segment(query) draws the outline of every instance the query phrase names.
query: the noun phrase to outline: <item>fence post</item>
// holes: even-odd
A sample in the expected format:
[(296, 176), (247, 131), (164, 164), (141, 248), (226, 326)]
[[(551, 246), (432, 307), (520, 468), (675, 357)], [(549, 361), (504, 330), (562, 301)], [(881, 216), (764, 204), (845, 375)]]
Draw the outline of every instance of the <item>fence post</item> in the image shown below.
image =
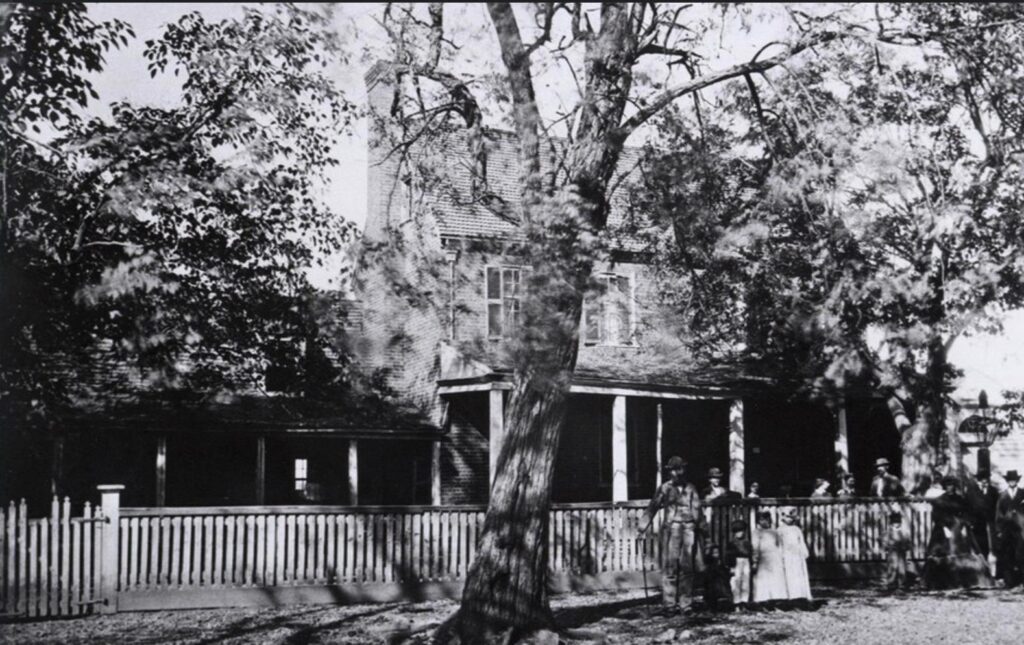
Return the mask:
[(121, 492), (126, 487), (122, 485), (101, 485), (96, 487), (101, 495), (101, 505), (103, 521), (102, 528), (102, 546), (100, 566), (100, 577), (99, 586), (101, 602), (97, 605), (97, 613), (117, 613), (117, 589), (119, 553), (119, 513)]

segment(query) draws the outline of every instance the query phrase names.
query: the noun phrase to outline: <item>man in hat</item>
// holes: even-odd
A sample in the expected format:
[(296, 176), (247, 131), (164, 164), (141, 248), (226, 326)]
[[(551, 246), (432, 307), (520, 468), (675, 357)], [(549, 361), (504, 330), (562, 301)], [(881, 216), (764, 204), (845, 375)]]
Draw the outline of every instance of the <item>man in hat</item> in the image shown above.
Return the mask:
[(889, 460), (885, 458), (880, 458), (875, 461), (876, 470), (876, 474), (872, 481), (870, 489), (870, 495), (877, 497), (895, 497), (904, 495), (904, 490), (898, 478), (889, 473)]
[(702, 498), (706, 501), (725, 496), (730, 492), (720, 484), (724, 473), (719, 468), (713, 467), (708, 472), (708, 486), (702, 492)]
[(832, 496), (828, 491), (830, 484), (825, 478), (816, 478), (815, 481), (814, 488), (810, 496), (812, 498), (831, 498)]
[(673, 455), (665, 467), (670, 477), (658, 488), (645, 513), (646, 522), (641, 531), (641, 536), (650, 528), (654, 515), (662, 509), (668, 509), (661, 527), (664, 560), (662, 582), (662, 604), (666, 611), (688, 610), (692, 602), (694, 574), (703, 569), (702, 552), (698, 544), (698, 536), (704, 533), (704, 520), (700, 499), (695, 488), (684, 479), (686, 465), (682, 458)]
[(995, 516), (999, 498), (999, 492), (991, 483), (989, 470), (979, 470), (976, 476), (968, 480), (965, 491), (965, 495), (974, 513), (974, 518), (972, 522), (974, 536), (983, 555), (988, 558), (990, 553), (995, 553), (994, 539), (995, 533)]
[(1005, 478), (1008, 488), (1001, 493), (997, 504), (995, 520), (998, 534), (997, 542), (999, 546), (998, 559), (998, 570), (1007, 588), (1014, 587), (1024, 582), (1024, 489), (1019, 488), (1020, 476), (1016, 470), (1011, 470), (1006, 473)]

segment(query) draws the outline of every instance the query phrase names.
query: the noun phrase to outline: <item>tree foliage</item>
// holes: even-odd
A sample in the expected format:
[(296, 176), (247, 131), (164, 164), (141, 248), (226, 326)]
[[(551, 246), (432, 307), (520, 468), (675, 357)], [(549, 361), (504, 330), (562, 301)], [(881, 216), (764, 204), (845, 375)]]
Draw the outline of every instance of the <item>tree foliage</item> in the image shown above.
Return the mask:
[[(937, 461), (960, 467), (955, 424), (947, 424), (947, 402), (959, 373), (945, 356), (961, 334), (997, 328), (999, 312), (1021, 305), (1024, 233), (1021, 211), (1021, 117), (1015, 96), (1021, 91), (1022, 13), (1010, 5), (937, 7), (895, 7), (885, 10), (907, 33), (893, 50), (858, 42), (811, 59), (786, 77), (751, 79), (727, 93), (716, 115), (734, 128), (700, 127), (684, 115), (665, 115), (660, 149), (651, 149), (647, 185), (636, 192), (635, 207), (655, 212), (674, 232), (678, 243), (664, 259), (674, 268), (673, 295), (707, 357), (732, 353), (760, 356), (789, 373), (802, 374), (810, 387), (826, 395), (857, 383), (893, 393), (901, 418), (908, 473), (913, 483)], [(940, 444), (947, 444), (947, 455), (935, 454)]]
[(283, 5), (265, 9), (242, 8), (238, 16), (211, 23), (198, 12), (186, 14), (144, 45), (149, 70), (169, 91), (155, 104), (120, 102), (109, 105), (109, 116), (90, 116), (89, 99), (98, 99), (88, 75), (103, 69), (105, 51), (128, 44), (132, 27), (120, 21), (94, 23), (82, 3), (56, 5), (6, 5), (3, 10), (2, 118), (3, 206), (0, 242), (3, 362), (0, 378), (1, 396), (31, 401), (38, 411), (65, 400), (75, 387), (71, 376), (42, 369), (54, 357), (90, 359), (101, 340), (112, 341), (112, 355), (144, 368), (151, 385), (205, 391), (252, 385), (282, 337), (303, 338), (312, 307), (305, 269), (353, 237), (353, 227), (321, 203), (319, 181), (335, 162), (331, 147), (355, 117), (353, 106), (333, 84), (328, 66), (344, 57), (326, 12)]

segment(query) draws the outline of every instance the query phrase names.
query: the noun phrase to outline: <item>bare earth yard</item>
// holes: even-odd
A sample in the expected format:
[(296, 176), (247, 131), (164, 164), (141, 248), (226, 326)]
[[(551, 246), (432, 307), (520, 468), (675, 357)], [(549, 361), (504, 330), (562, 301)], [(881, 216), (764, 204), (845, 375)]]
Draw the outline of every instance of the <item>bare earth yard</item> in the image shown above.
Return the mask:
[[(1019, 643), (1024, 641), (1024, 595), (1021, 591), (921, 592), (890, 596), (871, 589), (847, 590), (821, 589), (814, 610), (715, 614), (703, 611), (686, 617), (658, 617), (639, 591), (555, 597), (553, 606), (564, 629), (563, 642), (574, 643), (806, 643), (850, 644), (915, 643), (934, 645), (945, 643)], [(136, 613), (0, 625), (0, 641), (7, 643), (271, 643), (294, 644), (319, 643), (427, 643), (431, 629), (456, 609), (454, 601), (428, 603), (348, 606), (343, 607), (309, 606), (266, 609), (234, 609)]]

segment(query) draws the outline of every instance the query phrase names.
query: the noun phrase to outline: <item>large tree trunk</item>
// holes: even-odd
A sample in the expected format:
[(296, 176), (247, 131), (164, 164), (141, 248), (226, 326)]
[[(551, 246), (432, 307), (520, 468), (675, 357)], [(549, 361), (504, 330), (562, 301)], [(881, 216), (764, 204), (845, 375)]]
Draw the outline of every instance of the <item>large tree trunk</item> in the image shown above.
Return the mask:
[(459, 619), (459, 634), (463, 643), (491, 643), (507, 638), (513, 642), (530, 631), (555, 628), (547, 597), (548, 567), (548, 518), (550, 507), (550, 487), (566, 405), (569, 387), (552, 387), (543, 378), (520, 382), (512, 393), (506, 422), (508, 435), (503, 443), (498, 463), (498, 471), (485, 520), (483, 536), (477, 556), (470, 570), (463, 596)]

